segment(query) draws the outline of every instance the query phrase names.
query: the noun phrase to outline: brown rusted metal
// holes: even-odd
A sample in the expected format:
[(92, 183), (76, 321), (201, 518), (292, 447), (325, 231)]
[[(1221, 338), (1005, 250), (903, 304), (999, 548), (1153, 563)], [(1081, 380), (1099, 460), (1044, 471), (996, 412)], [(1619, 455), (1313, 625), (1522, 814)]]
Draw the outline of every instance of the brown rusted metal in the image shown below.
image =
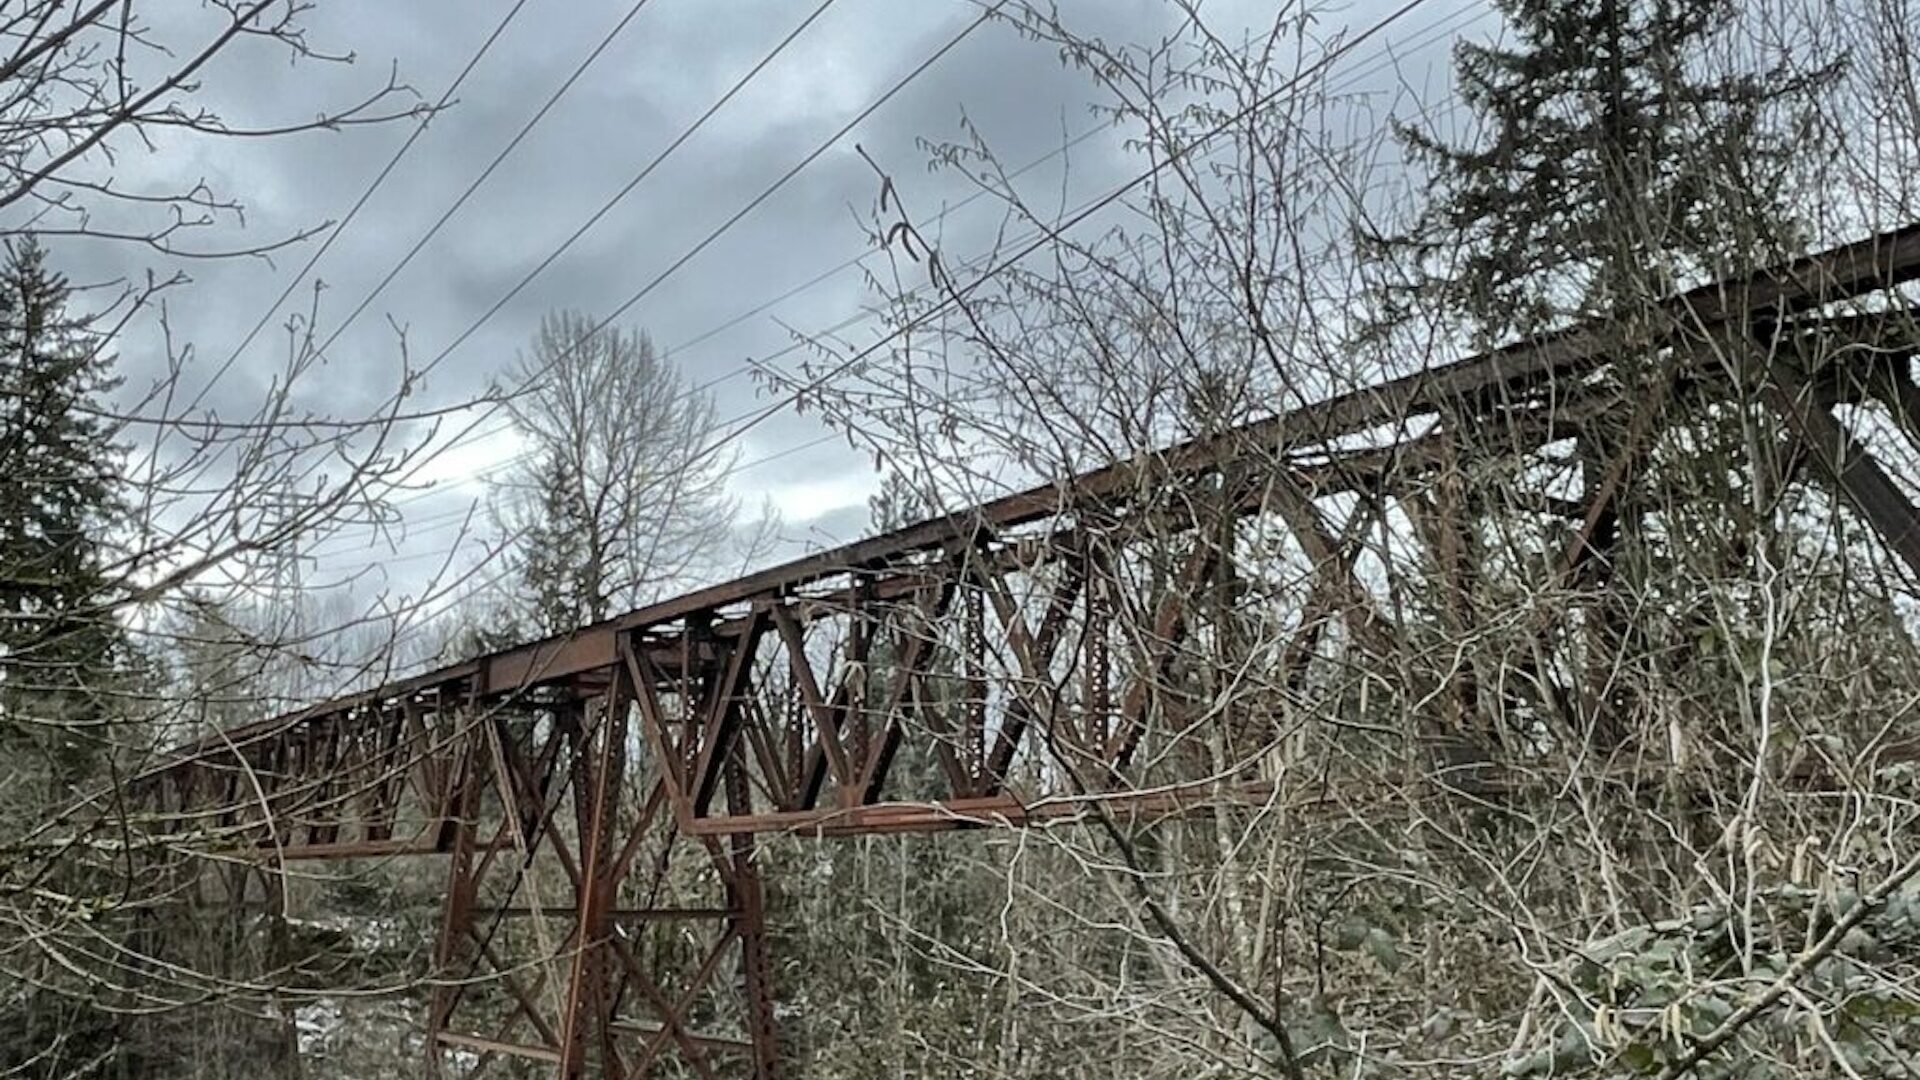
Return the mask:
[(788, 607), (783, 604), (772, 607), (771, 614), (786, 650), (789, 669), (802, 702), (813, 721), (818, 746), (835, 783), (847, 789), (854, 783), (854, 775), (844, 747), (835, 704), (828, 701), (814, 672), (800, 624)]
[(477, 1051), (483, 1054), (499, 1054), (558, 1064), (560, 1060), (559, 1052), (548, 1046), (514, 1043), (472, 1035), (452, 1032), (438, 1032), (431, 1037), (435, 1046), (448, 1046)]
[[(741, 974), (748, 1033), (753, 1059), (755, 1080), (774, 1080), (780, 1068), (774, 1018), (772, 965), (763, 892), (753, 835), (737, 832), (728, 838), (728, 883), (730, 904), (736, 912), (734, 927), (741, 949)], [(728, 811), (740, 814), (751, 809), (744, 762), (736, 755), (726, 769)]]
[(459, 990), (448, 977), (455, 971), (459, 953), (470, 932), (474, 897), (472, 872), (474, 857), (475, 814), (480, 778), (469, 770), (474, 756), (466, 746), (461, 756), (463, 775), (453, 782), (459, 791), (447, 819), (452, 833), (440, 934), (434, 957), (435, 981), (430, 1001), (427, 1033), (430, 1068), (436, 1076), (445, 1075), (445, 1064), (440, 1048), (448, 1043), (443, 1039)]
[(722, 763), (731, 751), (741, 723), (754, 654), (759, 644), (765, 621), (761, 612), (756, 610), (749, 618), (746, 631), (738, 635), (730, 647), (725, 673), (712, 688), (698, 748), (698, 757), (690, 778), (692, 811), (695, 815), (706, 812), (719, 785)]
[(617, 817), (625, 760), (626, 696), (619, 692), (623, 681), (616, 676), (614, 690), (599, 706), (595, 723), (579, 725), (574, 732), (574, 788), (581, 849), (577, 884), (575, 948), (568, 983), (560, 1064), (562, 1077), (570, 1078), (586, 1074), (589, 1052), (598, 1047), (603, 1075), (618, 1076), (617, 1055), (607, 1041), (613, 1036), (607, 1025), (613, 1021), (608, 951), (613, 926), (609, 914), (617, 901), (618, 883), (612, 876), (614, 823)]
[(1803, 378), (1783, 367), (1774, 373), (1768, 385), (1768, 399), (1828, 474), (1836, 478), (1841, 491), (1914, 575), (1920, 578), (1920, 513), (1867, 447), (1835, 418), (1830, 406), (1817, 402)]
[[(447, 1050), (552, 1063), (564, 1077), (641, 1075), (668, 1057), (691, 1075), (773, 1077), (779, 1062), (757, 833), (833, 836), (1066, 823), (1094, 812), (1149, 816), (1262, 802), (1274, 792), (1262, 783), (1159, 784), (1140, 773), (1163, 713), (1179, 725), (1183, 655), (1232, 623), (1234, 522), (1259, 513), (1281, 521), (1306, 557), (1310, 586), (1278, 685), (1299, 688), (1334, 620), (1368, 651), (1391, 649), (1355, 568), (1360, 529), (1385, 520), (1387, 492), (1411, 507), (1439, 498), (1434, 518), (1461, 518), (1461, 444), (1483, 427), (1516, 453), (1579, 435), (1616, 404), (1590, 386), (1620, 343), (1608, 325), (1587, 324), (1293, 409), (1268, 420), (1164, 449), (402, 681), (194, 740), (135, 781), (172, 813), (167, 829), (257, 861), (446, 855), (447, 882), (427, 1036), (435, 1070), (445, 1070)], [(1691, 394), (1728, 394), (1729, 372), (1691, 359), (1757, 336), (1861, 346), (1810, 372), (1781, 366), (1763, 384), (1798, 445), (1907, 568), (1920, 575), (1920, 513), (1835, 406), (1881, 401), (1909, 439), (1920, 439), (1920, 393), (1900, 362), (1913, 353), (1912, 329), (1891, 319), (1809, 315), (1817, 305), (1920, 277), (1920, 225), (1674, 297), (1652, 311), (1642, 345), (1693, 366), (1670, 379)], [(1641, 407), (1618, 454), (1587, 484), (1565, 570), (1591, 558), (1613, 506), (1663, 419)], [(687, 852), (721, 894), (675, 908), (621, 907), (623, 882), (666, 866)], [(690, 977), (669, 979), (640, 965), (637, 936), (666, 923), (713, 930)], [(693, 1031), (692, 1004), (737, 962), (745, 1031)], [(504, 922), (551, 929), (529, 977), (518, 976), (497, 931)], [(1448, 573), (1465, 578), (1473, 557), (1462, 537), (1429, 529), (1427, 543)], [(1341, 529), (1323, 511), (1332, 494), (1360, 500)], [(558, 911), (538, 894), (542, 883), (572, 892)], [(928, 791), (900, 794), (905, 759)], [(485, 978), (495, 983), (492, 999), (466, 989)], [(628, 752), (629, 718), (645, 751)]]
[(1122, 819), (1183, 814), (1201, 810), (1259, 805), (1271, 797), (1273, 789), (1268, 781), (1224, 785), (1210, 782), (1162, 789), (1080, 796), (1058, 796), (1031, 802), (1006, 794), (925, 802), (882, 803), (866, 806), (734, 815), (725, 819), (705, 819), (694, 824), (696, 834), (720, 837), (751, 833), (783, 833), (810, 838), (945, 832), (989, 828), (1014, 828), (1086, 820), (1101, 806)]
[[(177, 756), (189, 758), (226, 745), (273, 739), (306, 722), (354, 707), (397, 700), (433, 688), (470, 685), (486, 696), (508, 694), (613, 666), (621, 633), (676, 622), (696, 613), (719, 611), (757, 597), (788, 595), (817, 582), (891, 563), (905, 555), (1053, 516), (1074, 501), (1126, 496), (1145, 474), (1170, 480), (1213, 468), (1235, 451), (1329, 442), (1458, 403), (1509, 397), (1605, 362), (1618, 343), (1605, 323), (1585, 323), (1439, 367), (1303, 405), (1275, 418), (1045, 485), (670, 599), (573, 631), (515, 647), (193, 742)], [(1920, 277), (1920, 225), (1913, 225), (1798, 259), (1737, 280), (1712, 282), (1657, 305), (1645, 320), (1660, 331), (1647, 344), (1714, 338), (1722, 329), (1771, 319)]]
[[(893, 670), (886, 698), (880, 710), (881, 731), (878, 739), (871, 741), (852, 804), (867, 804), (878, 799), (879, 785), (886, 775), (905, 733), (904, 717), (917, 703), (917, 692), (926, 658), (934, 643), (932, 627), (945, 616), (955, 589), (945, 582), (913, 598), (919, 601), (931, 593), (931, 602), (926, 608), (912, 602), (896, 607)], [(950, 747), (943, 739), (938, 745), (950, 782), (959, 783), (958, 762)]]
[(1220, 554), (1205, 538), (1195, 544), (1167, 590), (1140, 644), (1141, 658), (1116, 718), (1116, 730), (1109, 740), (1104, 759), (1117, 769), (1125, 767), (1143, 737), (1150, 705), (1165, 685), (1170, 666), (1188, 625), (1188, 607), (1204, 587)]

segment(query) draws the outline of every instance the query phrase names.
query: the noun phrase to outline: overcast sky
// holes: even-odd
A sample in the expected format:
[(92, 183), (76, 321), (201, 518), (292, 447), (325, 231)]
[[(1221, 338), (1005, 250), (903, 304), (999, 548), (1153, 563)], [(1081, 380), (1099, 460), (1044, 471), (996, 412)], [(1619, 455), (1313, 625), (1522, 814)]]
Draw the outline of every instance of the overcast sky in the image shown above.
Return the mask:
[[(979, 28), (785, 188), (626, 313), (621, 322), (648, 331), (694, 380), (711, 383), (723, 418), (766, 406), (745, 359), (779, 357), (794, 329), (822, 330), (858, 313), (867, 299), (858, 270), (846, 269), (717, 334), (715, 329), (868, 250), (857, 219), (873, 205), (878, 183), (856, 144), (894, 174), (921, 219), (968, 193), (949, 178), (928, 173), (919, 140), (956, 138), (967, 115), (1008, 163), (1024, 164), (1092, 128), (1096, 89), (1052, 52), (996, 23)], [(405, 326), (415, 362), (439, 354), (807, 14), (817, 0), (651, 0), (465, 206), (331, 346), (319, 407), (344, 415), (390, 391), (400, 366), (393, 325)], [(979, 8), (962, 0), (838, 0), (781, 58), (543, 275), (483, 325), (435, 371), (420, 400), (439, 403), (471, 396), (512, 361), (546, 309), (566, 305), (599, 317), (614, 309), (975, 18)], [(530, 0), (357, 219), (339, 234), (313, 274), (324, 286), (320, 324), (332, 332), (632, 7), (630, 0)], [(391, 66), (428, 101), (438, 97), (512, 5), (510, 0), (320, 3), (310, 18), (315, 46), (356, 54), (353, 66), (289, 65), (283, 53), (241, 51), (204, 80), (229, 122), (270, 124), (302, 119), (380, 84)], [(123, 161), (121, 167), (207, 182), (247, 203), (246, 237), (257, 241), (340, 217), (409, 135), (411, 122), (280, 139), (197, 144)], [(749, 506), (769, 499), (795, 545), (856, 539), (874, 481), (869, 464), (804, 417), (781, 413), (743, 437), (735, 489)], [(315, 241), (262, 261), (193, 264), (196, 283), (173, 300), (174, 336), (196, 350), (187, 382), (205, 382), (306, 262)], [(476, 437), (440, 457), (429, 472), (435, 489), (404, 504), (411, 525), (403, 552), (328, 540), (323, 558), (334, 569), (365, 563), (403, 579), (410, 559), (429, 569), (455, 536), (460, 512), (483, 492), (483, 471), (513, 451), (507, 436)], [(1435, 1), (1386, 36), (1402, 55), (1397, 78), (1444, 86), (1447, 30), (1487, 31), (1487, 5)], [(1107, 132), (1024, 178), (1030, 190), (1061, 198), (1060, 161), (1071, 161), (1066, 189), (1084, 195), (1104, 190), (1141, 167)], [(1173, 6), (1154, 0), (1085, 0), (1066, 9), (1109, 39), (1150, 40), (1168, 30)], [(283, 362), (284, 338), (270, 333), (256, 340), (209, 397), (242, 410)], [(942, 223), (949, 264), (971, 256), (998, 215), (985, 200)], [(54, 255), (76, 278), (125, 274), (126, 251), (74, 244)], [(1321, 34), (1372, 22), (1390, 5), (1366, 0), (1324, 14)], [(1272, 19), (1271, 3), (1208, 5), (1223, 27)], [(152, 345), (134, 333), (122, 345), (123, 365), (136, 372)], [(873, 335), (858, 324), (843, 335), (861, 343)], [(1375, 74), (1384, 93), (1396, 75)]]

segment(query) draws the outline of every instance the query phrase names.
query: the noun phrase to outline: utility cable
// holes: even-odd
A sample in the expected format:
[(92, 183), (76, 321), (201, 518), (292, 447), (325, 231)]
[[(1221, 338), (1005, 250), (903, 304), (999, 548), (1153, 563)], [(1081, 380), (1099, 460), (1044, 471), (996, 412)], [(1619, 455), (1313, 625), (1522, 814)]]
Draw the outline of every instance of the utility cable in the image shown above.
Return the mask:
[(406, 253), (360, 301), (342, 322), (336, 326), (317, 351), (322, 356), (472, 197), (602, 55), (651, 0), (637, 0), (607, 32), (596, 45), (457, 198), (415, 242)]
[(445, 89), (435, 104), (422, 115), (417, 125), (293, 277), (275, 300), (261, 315), (187, 407), (190, 412), (222, 378), (339, 238), (357, 218), (360, 212), (405, 158), (428, 128), (433, 118), (450, 105), (456, 93), (525, 7), (528, 0), (517, 0)]

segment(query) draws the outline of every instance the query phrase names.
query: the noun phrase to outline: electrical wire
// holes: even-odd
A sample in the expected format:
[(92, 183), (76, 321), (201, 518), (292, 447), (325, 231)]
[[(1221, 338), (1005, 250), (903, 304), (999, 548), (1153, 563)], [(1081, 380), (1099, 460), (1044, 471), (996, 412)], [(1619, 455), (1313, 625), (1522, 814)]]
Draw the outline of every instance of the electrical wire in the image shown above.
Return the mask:
[(448, 106), (456, 93), (522, 11), (529, 0), (516, 0), (506, 13), (445, 89), (434, 106), (423, 114), (414, 129), (353, 203), (273, 302), (261, 315), (187, 407), (191, 412), (222, 379), (282, 306), (358, 216), (361, 211), (405, 158), (427, 130), (433, 118)]
[(1194, 151), (1271, 104), (1280, 95), (1295, 88), (1423, 4), (1428, 0), (1409, 0), (1355, 36), (1193, 140), (1178, 146), (1156, 160), (1148, 169), (1102, 195), (1086, 202), (1058, 223), (1030, 230), (1015, 252), (961, 287), (950, 288), (940, 301), (906, 321), (886, 335), (766, 406), (736, 431), (744, 433), (911, 332), (963, 302), (967, 296), (1067, 232), (1123, 198), (1173, 164), (1192, 155)]
[[(838, 433), (829, 432), (797, 444), (778, 449), (745, 461), (733, 463), (716, 478), (723, 482), (739, 475), (839, 439)], [(414, 523), (433, 527), (422, 529), (410, 529), (406, 535), (409, 540), (459, 526), (471, 517), (471, 506)], [(307, 556), (316, 569), (344, 565), (346, 561), (340, 557), (354, 554), (344, 547), (332, 550), (318, 550)], [(389, 558), (382, 558), (379, 565), (387, 567), (415, 562), (430, 558), (444, 558), (446, 553), (436, 550)], [(358, 545), (363, 550), (369, 545)]]
[[(471, 437), (474, 431), (504, 408), (505, 400), (522, 393), (571, 356), (582, 343), (594, 338), (795, 179), (855, 128), (938, 62), (1007, 4), (1011, 0), (999, 0), (946, 41), (779, 176), (753, 198), (711, 230), (571, 344), (546, 359), (538, 368), (527, 374), (511, 392), (480, 407), (480, 415), (470, 421), (433, 455), (426, 455), (392, 483), (405, 484), (439, 454)], [(693, 394), (734, 376), (729, 374), (685, 392)], [(449, 349), (434, 359), (435, 364), (445, 358)]]
[[(1457, 9), (1412, 35), (1413, 41), (1382, 47), (1371, 65), (1349, 73), (1339, 89), (1349, 88), (1397, 61), (1394, 52), (1406, 47), (1423, 48), (1494, 13), (1485, 0)], [(669, 356), (702, 343), (872, 258), (875, 252), (869, 249), (669, 349)], [(1006, 175), (1010, 182), (1109, 129), (1105, 124), (1088, 128), (1052, 150), (1033, 159)], [(992, 192), (982, 188), (915, 225), (916, 230), (925, 231)], [(466, 482), (486, 479), (529, 459), (527, 453), (519, 453), (462, 478)], [(436, 358), (437, 362), (472, 335), (505, 304), (503, 298), (466, 329)], [(742, 366), (685, 391), (685, 395), (697, 394), (747, 374), (752, 369)], [(814, 338), (834, 334), (874, 317), (862, 312), (814, 334)], [(758, 362), (764, 366), (807, 346), (807, 342), (797, 340)], [(470, 437), (483, 440), (511, 429), (510, 419)], [(393, 505), (402, 507), (436, 495), (439, 491), (423, 491), (395, 501)], [(988, 261), (984, 254), (955, 267), (963, 272)], [(1450, 114), (1465, 104), (1456, 98), (1441, 114)], [(583, 228), (562, 244), (561, 251), (578, 239)], [(468, 436), (464, 433), (449, 442), (448, 450)], [(531, 274), (512, 290), (516, 293), (531, 279)], [(542, 270), (558, 252), (541, 263)], [(453, 516), (464, 516), (464, 509)], [(746, 415), (729, 422), (747, 419)]]
[(832, 6), (835, 0), (823, 1), (672, 141), (634, 175), (564, 240), (451, 341), (427, 366), (435, 366), (456, 350), (545, 271), (642, 183), (669, 157), (694, 135), (717, 113), (752, 82), (821, 16)]
[[(1001, 0), (965, 26), (768, 185), (765, 189), (710, 231), (578, 340), (584, 340), (600, 333), (814, 163), (844, 137), (966, 39), (972, 32), (998, 12), (1009, 0)], [(561, 244), (560, 251), (569, 246), (662, 160), (760, 71), (830, 5), (831, 0), (819, 6), (740, 81), (671, 145), (582, 227)], [(565, 360), (578, 348), (577, 341), (552, 357), (522, 381), (522, 390)], [(701, 392), (734, 375), (726, 375), (688, 389), (676, 401)], [(446, 358), (477, 326), (458, 338), (431, 361), (429, 366)], [(477, 420), (451, 439), (441, 452), (467, 438), (477, 425)], [(719, 446), (744, 433), (744, 429), (735, 434), (723, 437)], [(501, 305), (497, 304), (479, 319), (484, 322)], [(530, 275), (514, 291), (524, 286)]]
[(647, 5), (651, 0), (637, 0), (594, 47), (456, 199), (414, 243), (403, 256), (359, 302), (343, 321), (333, 329), (317, 351), (323, 355), (475, 194), (594, 64)]

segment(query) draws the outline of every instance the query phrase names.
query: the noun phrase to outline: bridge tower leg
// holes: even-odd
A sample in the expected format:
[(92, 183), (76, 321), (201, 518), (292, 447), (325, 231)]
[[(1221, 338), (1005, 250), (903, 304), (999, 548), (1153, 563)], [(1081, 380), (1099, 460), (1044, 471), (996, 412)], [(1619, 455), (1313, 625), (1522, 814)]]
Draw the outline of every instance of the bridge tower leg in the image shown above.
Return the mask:
[[(766, 923), (765, 902), (753, 835), (742, 833), (729, 838), (732, 871), (729, 879), (730, 907), (735, 913), (735, 934), (741, 946), (741, 980), (745, 1012), (744, 1021), (752, 1048), (754, 1080), (775, 1080), (779, 1068), (771, 967), (771, 944)], [(727, 769), (727, 792), (730, 808), (738, 814), (749, 811), (746, 771), (736, 752)]]
[[(449, 860), (428, 1026), (429, 1070), (439, 1080), (456, 1080), (489, 1067), (516, 1075), (631, 1080), (670, 1072), (774, 1080), (779, 1070), (766, 909), (757, 845), (751, 836), (690, 836), (662, 772), (682, 766), (639, 737), (638, 717), (669, 711), (632, 681), (640, 673), (628, 668), (584, 698), (487, 706), (469, 701), (439, 718), (444, 750), (440, 801), (446, 821), (437, 845)], [(720, 771), (727, 802), (743, 812), (750, 805), (745, 763), (734, 757)]]

